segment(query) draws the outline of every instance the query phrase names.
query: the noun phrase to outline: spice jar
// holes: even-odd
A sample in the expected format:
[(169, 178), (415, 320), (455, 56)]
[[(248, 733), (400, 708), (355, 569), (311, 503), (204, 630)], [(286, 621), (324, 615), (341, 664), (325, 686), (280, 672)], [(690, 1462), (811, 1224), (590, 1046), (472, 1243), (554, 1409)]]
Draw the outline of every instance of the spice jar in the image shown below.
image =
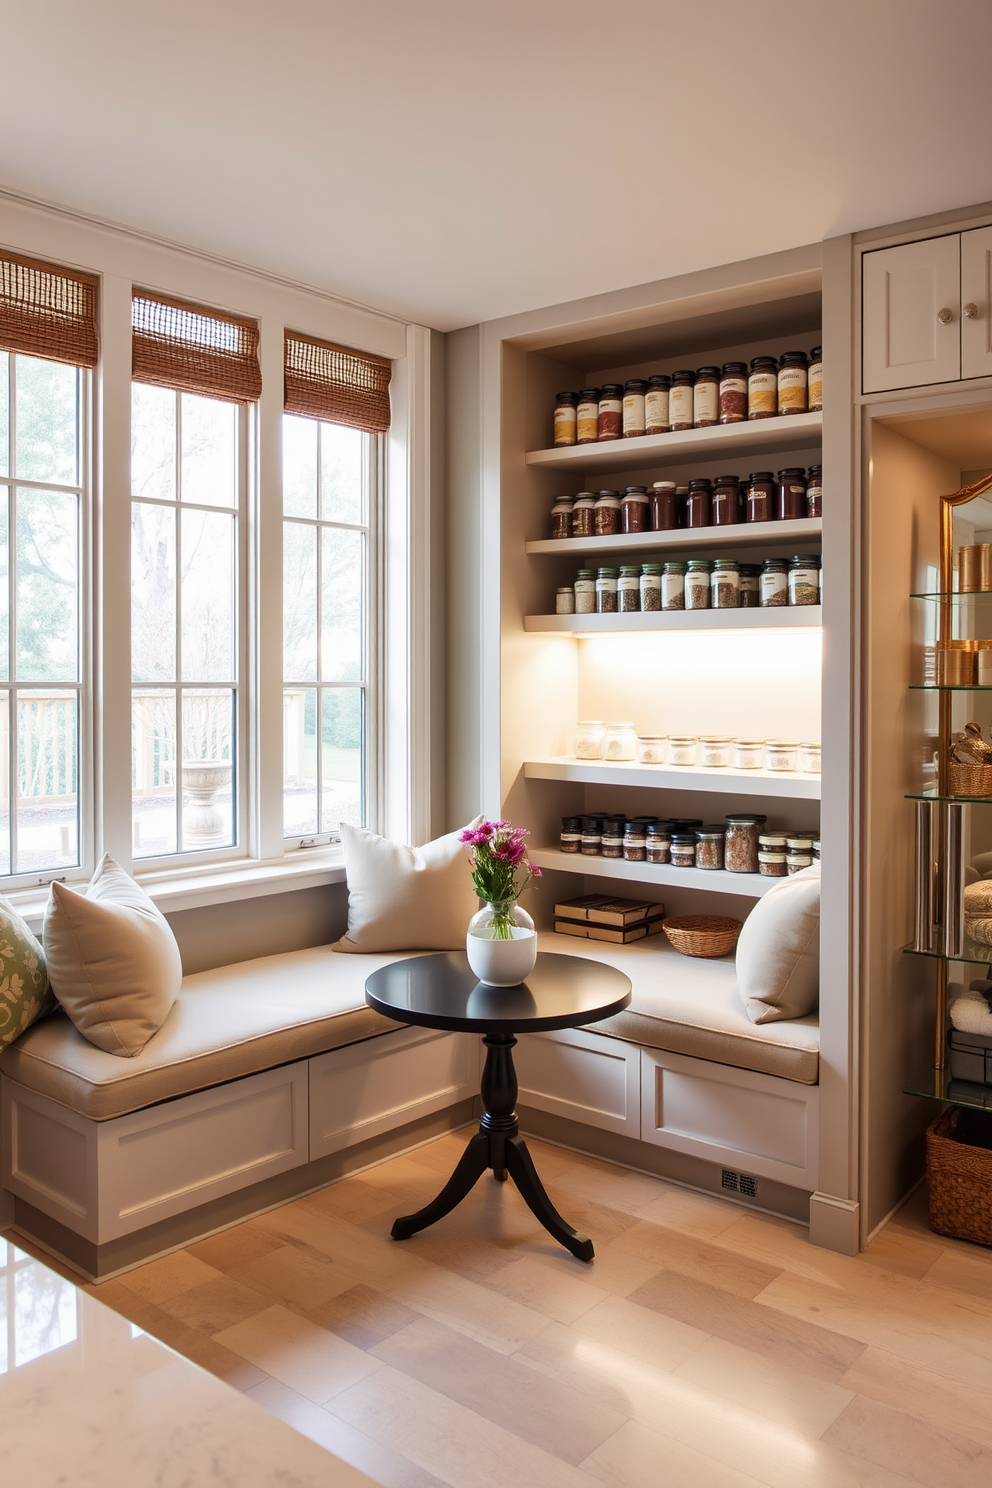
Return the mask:
[(809, 467), (806, 494), (806, 516), (810, 518), (820, 517), (822, 513), (822, 466), (816, 465)]
[[(758, 870), (761, 875), (773, 877), (784, 877), (787, 873), (786, 852), (782, 849), (770, 847), (763, 847), (759, 845), (758, 858)], [(764, 842), (763, 837), (759, 842)]]
[(676, 483), (669, 481), (659, 481), (654, 483), (650, 495), (651, 529), (657, 531), (674, 530), (682, 526), (682, 499), (678, 496)]
[(622, 433), (625, 438), (644, 436), (645, 431), (645, 397), (647, 389), (647, 381), (640, 379), (630, 379), (624, 384), (622, 414)]
[(744, 608), (760, 607), (759, 585), (760, 566), (755, 564), (739, 564), (739, 607)]
[(738, 769), (755, 769), (763, 767), (765, 744), (763, 740), (740, 738), (733, 741), (733, 766)]
[(722, 825), (702, 826), (696, 833), (695, 864), (697, 868), (709, 870), (721, 870), (724, 865), (724, 851), (725, 829)]
[(619, 492), (612, 490), (599, 491), (595, 504), (594, 514), (595, 524), (595, 535), (599, 537), (619, 534), (621, 525), (621, 501)]
[(575, 603), (574, 614), (590, 614), (596, 611), (596, 575), (593, 569), (580, 569), (577, 573), (573, 591)]
[(620, 438), (622, 431), (622, 413), (623, 387), (619, 384), (606, 384), (600, 388), (598, 407), (598, 438), (600, 442)]
[(796, 771), (799, 751), (797, 744), (774, 740), (769, 740), (766, 744), (766, 768), (771, 771), (786, 772)]
[(806, 773), (817, 774), (821, 773), (821, 747), (819, 743), (801, 742), (799, 746), (799, 769)]
[(711, 577), (711, 609), (738, 609), (740, 575), (739, 566), (735, 559), (714, 559)]
[(777, 477), (777, 504), (776, 515), (778, 520), (796, 520), (806, 518), (807, 509), (805, 472), (803, 468), (794, 467), (780, 470)]
[(723, 425), (746, 421), (747, 415), (748, 370), (745, 362), (728, 362), (722, 366), (719, 384), (719, 423)]
[(592, 492), (579, 492), (575, 499), (572, 510), (572, 537), (591, 537), (595, 535), (595, 511), (596, 497)]
[(598, 409), (600, 393), (600, 388), (586, 388), (581, 390), (578, 395), (576, 429), (578, 446), (598, 441)]
[(565, 586), (557, 588), (555, 613), (568, 615), (575, 613), (575, 596), (573, 586)]
[(694, 833), (685, 833), (676, 831), (671, 834), (670, 845), (670, 858), (671, 866), (679, 868), (691, 868), (695, 866), (696, 856), (696, 839)]
[(788, 602), (788, 566), (784, 559), (765, 559), (762, 565), (759, 583), (760, 593), (760, 603), (762, 607), (785, 606)]
[(620, 566), (618, 582), (618, 612), (623, 613), (631, 613), (640, 611), (640, 566), (636, 565)]
[(573, 390), (556, 393), (553, 420), (553, 441), (555, 448), (575, 445), (577, 437), (577, 414), (578, 396)]
[(576, 727), (576, 758), (582, 760), (593, 760), (602, 758), (605, 729), (602, 720), (580, 720)]
[(820, 600), (819, 582), (820, 574), (820, 559), (816, 556), (796, 556), (790, 562), (788, 572), (788, 603), (797, 606), (818, 604)]
[(711, 502), (711, 525), (735, 525), (741, 522), (741, 494), (739, 480), (736, 475), (718, 476), (713, 483)]
[(603, 755), (604, 759), (620, 762), (635, 760), (637, 751), (637, 735), (632, 723), (628, 721), (607, 722), (605, 729)]
[(784, 831), (770, 831), (758, 837), (759, 851), (765, 849), (773, 851), (780, 851), (784, 856), (787, 846), (788, 834)]
[(623, 533), (636, 533), (650, 530), (650, 510), (646, 487), (628, 486), (621, 500), (621, 529)]
[(601, 854), (604, 858), (619, 859), (623, 857), (624, 824), (614, 818), (604, 818), (602, 826), (601, 847)]
[(805, 852), (812, 853), (814, 839), (810, 833), (800, 831), (786, 837), (786, 846), (788, 851)]
[(777, 360), (773, 357), (762, 356), (751, 359), (751, 368), (748, 380), (748, 420), (753, 420), (774, 417), (777, 413)]
[(720, 369), (714, 366), (706, 366), (697, 370), (695, 379), (693, 397), (693, 428), (704, 428), (716, 426), (719, 419), (719, 397)]
[(668, 821), (655, 821), (647, 824), (645, 829), (646, 845), (646, 861), (658, 865), (667, 864), (670, 860), (670, 854), (672, 823)]
[(774, 520), (776, 507), (777, 486), (770, 471), (757, 471), (749, 474), (747, 489), (746, 522), (762, 522)]
[(793, 415), (807, 412), (807, 376), (808, 360), (806, 354), (801, 351), (785, 352), (780, 359), (777, 377), (777, 410), (779, 415)]
[(685, 589), (686, 563), (679, 561), (669, 561), (664, 564), (661, 582), (661, 606), (663, 611), (685, 610)]
[(694, 559), (688, 561), (685, 578), (685, 598), (684, 609), (689, 610), (709, 609), (710, 597), (710, 566), (709, 561)]
[(730, 766), (732, 744), (729, 736), (700, 736), (700, 763), (705, 768), (723, 768)]
[(563, 817), (560, 839), (560, 850), (564, 853), (579, 854), (581, 849), (582, 833), (582, 817)]
[(697, 736), (684, 736), (670, 735), (668, 742), (668, 765), (683, 767), (694, 766), (697, 762), (699, 741)]
[(657, 611), (661, 610), (661, 586), (662, 564), (642, 564), (639, 583), (640, 593), (640, 608), (642, 612)]
[(573, 535), (572, 530), (574, 501), (569, 498), (562, 497), (556, 499), (551, 511), (551, 535), (553, 539), (568, 539)]
[(646, 861), (646, 836), (644, 824), (638, 821), (628, 821), (624, 828), (622, 850), (622, 855), (625, 861), (642, 862)]
[(739, 873), (754, 873), (758, 871), (758, 836), (767, 819), (764, 815), (735, 815), (726, 816), (725, 857), (725, 867), (727, 871)]
[(693, 411), (695, 372), (691, 369), (676, 370), (672, 377), (669, 398), (669, 407), (670, 427), (673, 432), (688, 430), (693, 427)]
[(809, 412), (822, 411), (822, 348), (818, 346), (811, 349), (808, 371), (808, 408)]
[(669, 392), (672, 379), (666, 374), (656, 374), (649, 377), (645, 399), (645, 433), (655, 434), (669, 431)]
[(587, 856), (600, 856), (602, 840), (602, 819), (584, 815), (582, 822), (581, 854)]
[(661, 765), (666, 762), (668, 743), (668, 736), (639, 736), (637, 743), (637, 753), (638, 761), (643, 764)]
[(602, 567), (597, 570), (596, 587), (596, 607), (597, 613), (606, 614), (617, 614), (617, 569), (610, 567)]
[(696, 478), (689, 482), (688, 495), (686, 506), (686, 526), (690, 529), (706, 527), (711, 525), (711, 482), (705, 478)]
[(790, 849), (786, 856), (787, 875), (793, 875), (812, 865), (813, 860), (812, 851), (794, 851)]

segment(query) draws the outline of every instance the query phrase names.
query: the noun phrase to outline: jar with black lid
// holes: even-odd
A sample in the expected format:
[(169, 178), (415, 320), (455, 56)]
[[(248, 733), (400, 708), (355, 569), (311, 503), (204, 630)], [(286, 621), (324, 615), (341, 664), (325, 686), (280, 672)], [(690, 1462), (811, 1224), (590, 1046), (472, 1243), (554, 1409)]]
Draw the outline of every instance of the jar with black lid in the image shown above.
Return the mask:
[(800, 467), (790, 467), (779, 471), (777, 478), (777, 502), (776, 515), (778, 520), (793, 520), (804, 519), (807, 514), (806, 487), (805, 469)]
[(744, 608), (760, 607), (759, 582), (760, 566), (756, 564), (739, 564), (740, 579), (739, 592), (739, 607)]
[(735, 475), (726, 475), (715, 478), (712, 489), (711, 518), (712, 525), (735, 525), (742, 521), (740, 479)]
[(808, 371), (808, 408), (809, 412), (822, 411), (822, 348), (817, 346), (811, 349)]
[(602, 819), (601, 854), (604, 858), (618, 859), (623, 857), (623, 845), (625, 820), (611, 817)]
[(601, 490), (598, 494), (595, 505), (595, 535), (599, 537), (619, 534), (621, 529), (621, 502), (619, 492), (615, 490)]
[(580, 854), (582, 841), (582, 817), (562, 817), (562, 823), (560, 841), (560, 849), (563, 853)]
[(669, 397), (672, 378), (666, 374), (656, 374), (649, 377), (645, 399), (645, 433), (650, 434), (668, 432), (670, 427), (669, 410)]
[(696, 852), (696, 839), (695, 832), (687, 832), (673, 831), (670, 840), (670, 858), (671, 866), (681, 868), (690, 868), (695, 866)]
[(622, 432), (624, 438), (644, 436), (645, 431), (645, 397), (647, 389), (647, 381), (640, 379), (628, 379), (623, 387)]
[(719, 415), (719, 396), (720, 368), (713, 366), (705, 366), (697, 370), (695, 379), (693, 397), (693, 428), (715, 427), (718, 423)]
[(809, 466), (807, 477), (806, 502), (806, 516), (810, 518), (822, 517), (822, 465)]
[(760, 831), (767, 821), (767, 817), (763, 815), (735, 814), (726, 816), (725, 853), (725, 867), (727, 871), (741, 873), (758, 873), (758, 839)]
[(691, 832), (694, 834), (696, 830), (703, 825), (703, 818), (677, 818), (671, 820), (672, 830)]
[(646, 487), (627, 486), (621, 501), (621, 529), (623, 533), (636, 533), (650, 530), (650, 508)]
[(551, 535), (553, 539), (567, 539), (572, 537), (572, 524), (574, 503), (571, 498), (558, 497), (553, 505), (551, 515)]
[(598, 387), (581, 389), (578, 395), (576, 429), (578, 446), (598, 441), (598, 410), (600, 391)]
[(646, 844), (646, 861), (655, 864), (667, 864), (670, 859), (671, 834), (673, 829), (671, 821), (656, 820), (646, 824), (645, 832)]
[(624, 828), (623, 843), (623, 857), (625, 861), (642, 862), (646, 860), (646, 844), (645, 823), (635, 820), (628, 820)]
[(599, 442), (621, 438), (622, 432), (623, 386), (619, 384), (609, 384), (601, 386), (598, 407), (598, 438)]
[(748, 368), (745, 362), (728, 362), (722, 366), (719, 387), (719, 421), (721, 425), (730, 424), (746, 420), (747, 412)]
[(640, 612), (640, 565), (622, 565), (619, 570), (618, 587), (617, 591), (618, 609), (620, 613)]
[(748, 421), (776, 416), (778, 407), (777, 382), (778, 363), (775, 357), (762, 356), (751, 359), (751, 368), (748, 380)]
[(617, 613), (618, 598), (617, 593), (618, 577), (616, 568), (610, 567), (600, 567), (597, 572), (596, 589), (597, 613), (610, 614)]
[(584, 491), (577, 494), (572, 509), (572, 537), (593, 537), (596, 533), (595, 510), (596, 500), (595, 493)]
[(668, 481), (657, 481), (653, 485), (649, 498), (652, 530), (659, 531), (675, 530), (683, 525), (683, 503), (677, 492), (676, 482)]
[(696, 833), (695, 858), (695, 867), (708, 870), (721, 870), (724, 865), (724, 845), (726, 829), (722, 824), (700, 826)]
[(603, 824), (600, 818), (585, 815), (582, 819), (582, 829), (581, 854), (589, 856), (601, 856), (602, 829)]
[(556, 394), (553, 424), (553, 442), (555, 447), (575, 446), (577, 434), (577, 416), (578, 394), (573, 391), (564, 391)]
[(777, 486), (771, 471), (757, 471), (748, 476), (746, 522), (762, 522), (774, 520), (777, 501)]
[(807, 377), (808, 359), (805, 352), (799, 351), (785, 352), (780, 359), (777, 377), (777, 411), (780, 416), (803, 414), (807, 412)]
[(693, 428), (694, 411), (693, 406), (696, 375), (693, 369), (678, 369), (672, 376), (669, 398), (669, 407), (670, 427), (673, 432), (684, 431)]
[(710, 481), (705, 478), (697, 478), (690, 481), (686, 506), (686, 527), (691, 529), (711, 526), (711, 504), (712, 490)]

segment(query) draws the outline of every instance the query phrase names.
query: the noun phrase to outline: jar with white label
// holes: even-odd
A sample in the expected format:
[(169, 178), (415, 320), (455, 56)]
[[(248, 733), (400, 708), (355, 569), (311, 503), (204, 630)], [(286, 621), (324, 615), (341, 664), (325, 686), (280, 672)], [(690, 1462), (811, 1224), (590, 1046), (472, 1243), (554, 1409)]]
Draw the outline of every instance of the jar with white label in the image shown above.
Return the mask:
[(817, 774), (821, 773), (821, 747), (819, 743), (801, 742), (799, 746), (799, 769), (806, 773)]
[(576, 436), (578, 395), (572, 390), (557, 393), (554, 410), (553, 435), (554, 447), (568, 447), (576, 444)]
[(796, 831), (787, 836), (786, 842), (787, 850), (791, 851), (812, 853), (814, 839), (811, 832)]
[(661, 598), (662, 564), (642, 564), (639, 583), (640, 587), (640, 608), (642, 612), (652, 612), (661, 610)]
[(619, 571), (617, 596), (618, 600), (618, 612), (623, 613), (640, 612), (640, 565), (622, 565)]
[(622, 434), (622, 416), (623, 386), (619, 384), (606, 384), (601, 387), (598, 408), (598, 440), (602, 442), (620, 438)]
[(691, 833), (674, 831), (671, 836), (670, 847), (670, 862), (672, 867), (683, 868), (691, 868), (696, 866), (696, 840), (695, 833)]
[(578, 445), (590, 444), (598, 441), (598, 412), (600, 388), (583, 388), (578, 395), (576, 426), (577, 437), (576, 441)]
[(784, 559), (767, 559), (763, 562), (759, 581), (760, 603), (762, 607), (786, 606), (788, 602), (788, 566)]
[(661, 765), (666, 762), (668, 743), (668, 736), (639, 736), (637, 743), (637, 756), (640, 764)]
[(619, 859), (623, 857), (623, 836), (624, 824), (616, 818), (603, 818), (603, 823), (601, 843), (601, 853), (604, 858)]
[(582, 760), (602, 759), (605, 730), (603, 720), (580, 720), (576, 727), (576, 758)]
[(688, 561), (685, 578), (685, 610), (709, 609), (710, 605), (710, 590), (711, 582), (710, 565), (708, 561), (695, 559)]
[(628, 821), (625, 825), (623, 835), (623, 845), (622, 854), (625, 861), (642, 862), (646, 861), (646, 837), (644, 823), (639, 821)]
[(700, 736), (700, 763), (705, 768), (722, 768), (730, 766), (732, 754), (732, 742), (729, 736)]
[(669, 431), (669, 398), (671, 379), (667, 374), (656, 374), (649, 377), (645, 398), (645, 433), (650, 434), (665, 433)]
[(720, 369), (715, 366), (708, 366), (697, 369), (693, 394), (693, 428), (705, 428), (717, 426), (719, 419), (719, 395)]
[(596, 612), (602, 614), (617, 614), (617, 585), (618, 581), (617, 570), (611, 567), (602, 567), (597, 570), (596, 587)]
[(716, 559), (713, 563), (711, 578), (711, 609), (735, 609), (739, 607), (740, 572), (737, 560), (727, 559)]
[(723, 365), (719, 385), (719, 420), (722, 425), (745, 421), (747, 417), (747, 364), (742, 362), (730, 362)]
[(758, 870), (761, 875), (772, 877), (784, 877), (787, 873), (786, 851), (782, 848), (760, 846), (764, 839), (760, 839), (758, 855)]
[(822, 517), (822, 466), (815, 465), (808, 468), (806, 496), (806, 515), (810, 518)]
[(751, 359), (751, 368), (748, 380), (748, 421), (777, 416), (777, 360), (773, 357), (763, 356)]
[(574, 585), (574, 614), (590, 614), (596, 612), (596, 578), (595, 571), (588, 569), (579, 569)]
[(572, 512), (572, 536), (578, 538), (593, 537), (596, 532), (595, 514), (596, 498), (592, 492), (579, 492), (574, 500)]
[(645, 829), (646, 845), (646, 862), (658, 865), (664, 865), (670, 862), (671, 835), (673, 829), (671, 821), (655, 821), (647, 824)]
[(797, 556), (790, 561), (787, 578), (789, 604), (794, 606), (815, 605), (820, 602), (819, 582), (820, 578), (820, 560), (816, 555)]
[(693, 427), (693, 412), (695, 373), (692, 369), (680, 369), (673, 374), (669, 396), (669, 407), (670, 427), (673, 432), (686, 431)]
[(818, 346), (811, 349), (808, 371), (808, 411), (822, 411), (823, 402), (822, 383), (822, 348)]
[(570, 615), (575, 613), (575, 601), (574, 590), (572, 586), (562, 586), (557, 589), (555, 613), (563, 615)]
[(785, 352), (780, 359), (777, 377), (777, 411), (780, 416), (802, 414), (807, 412), (807, 378), (808, 360), (806, 354), (801, 351)]
[(581, 854), (588, 856), (601, 856), (603, 822), (599, 817), (583, 816), (582, 824)]
[(553, 539), (560, 540), (572, 538), (572, 530), (574, 501), (570, 498), (562, 497), (556, 500), (552, 508), (551, 517), (551, 535)]
[(668, 742), (668, 764), (672, 766), (693, 766), (697, 764), (698, 760), (699, 741), (698, 736), (682, 736), (670, 735)]
[(578, 855), (581, 851), (582, 829), (582, 817), (563, 817), (560, 838), (560, 852)]
[(765, 741), (755, 739), (739, 738), (733, 740), (733, 763), (735, 769), (761, 769), (764, 763)]
[(602, 757), (606, 760), (619, 762), (632, 761), (637, 757), (637, 735), (632, 722), (626, 721), (606, 722)]
[(786, 861), (787, 875), (794, 875), (813, 865), (812, 851), (794, 851), (790, 849), (787, 853)]
[(624, 386), (622, 416), (622, 433), (625, 438), (644, 436), (645, 431), (645, 398), (647, 390), (647, 381), (640, 379), (628, 379)]
[(797, 770), (799, 749), (799, 744), (776, 740), (769, 740), (766, 744), (765, 764), (769, 771), (790, 772)]
[(663, 611), (678, 610), (685, 610), (685, 587), (686, 563), (678, 561), (668, 561), (664, 565), (661, 581), (661, 606)]

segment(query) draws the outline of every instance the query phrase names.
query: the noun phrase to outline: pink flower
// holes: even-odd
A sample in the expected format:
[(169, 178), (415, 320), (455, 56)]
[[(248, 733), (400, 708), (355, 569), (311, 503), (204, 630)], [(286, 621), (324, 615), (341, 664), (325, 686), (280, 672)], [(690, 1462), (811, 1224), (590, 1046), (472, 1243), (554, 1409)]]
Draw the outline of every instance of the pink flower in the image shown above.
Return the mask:
[(530, 866), (531, 877), (540, 878), (542, 877), (542, 869), (539, 867)]

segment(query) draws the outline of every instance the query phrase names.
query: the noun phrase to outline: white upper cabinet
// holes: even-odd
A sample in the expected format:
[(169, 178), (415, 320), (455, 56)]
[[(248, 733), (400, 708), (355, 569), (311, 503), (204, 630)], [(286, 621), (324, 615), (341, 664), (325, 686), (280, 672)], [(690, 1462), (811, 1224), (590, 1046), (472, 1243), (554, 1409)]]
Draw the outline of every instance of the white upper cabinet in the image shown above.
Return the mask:
[(961, 333), (961, 378), (992, 376), (992, 226), (965, 232), (961, 234), (961, 290), (962, 310)]
[(863, 258), (863, 389), (865, 393), (957, 380), (961, 377), (961, 234), (953, 234), (866, 253)]

